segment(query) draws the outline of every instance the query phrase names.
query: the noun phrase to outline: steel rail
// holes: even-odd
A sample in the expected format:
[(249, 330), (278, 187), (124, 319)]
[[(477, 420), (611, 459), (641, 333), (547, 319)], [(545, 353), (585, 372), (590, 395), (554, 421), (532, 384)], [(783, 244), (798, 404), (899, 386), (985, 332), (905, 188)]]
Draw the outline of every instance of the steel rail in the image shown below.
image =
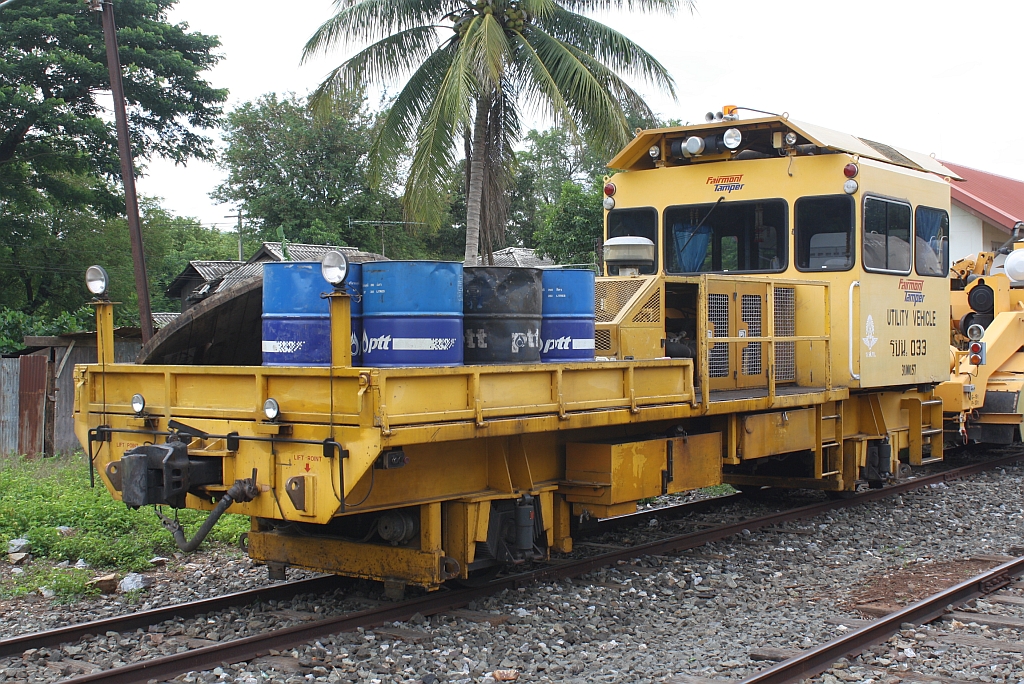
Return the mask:
[(956, 605), (993, 592), (1008, 585), (1013, 578), (1024, 573), (1024, 556), (1007, 562), (979, 575), (876, 620), (838, 639), (820, 645), (742, 680), (739, 684), (788, 684), (818, 675), (828, 669), (841, 658), (854, 656), (868, 647), (884, 641), (900, 630), (902, 623), (925, 624), (943, 616), (948, 605)]
[(957, 479), (1024, 459), (1024, 451), (1010, 455), (919, 478), (888, 487), (859, 493), (849, 498), (827, 501), (697, 532), (674, 536), (618, 551), (613, 551), (566, 563), (562, 563), (498, 579), (479, 587), (441, 590), (416, 599), (233, 640), (185, 652), (137, 662), (128, 665), (65, 680), (69, 684), (100, 682), (107, 684), (145, 684), (152, 680), (172, 679), (183, 672), (209, 670), (222, 664), (248, 661), (267, 655), (270, 649), (286, 650), (323, 636), (394, 621), (406, 621), (416, 614), (427, 616), (460, 608), (472, 600), (539, 581), (573, 577), (632, 558), (676, 552), (697, 547), (741, 533), (744, 529), (755, 530), (818, 515), (833, 510), (857, 506), (927, 486)]
[(188, 618), (237, 606), (249, 605), (256, 602), (275, 600), (285, 600), (304, 593), (323, 593), (343, 586), (345, 578), (334, 575), (325, 576), (257, 588), (193, 602), (176, 604), (164, 607), (75, 624), (64, 627), (0, 640), (0, 657), (18, 656), (26, 650), (59, 646), (63, 643), (74, 642), (89, 634), (98, 635), (110, 631), (124, 631), (147, 627), (175, 618)]
[[(16, 656), (29, 649), (47, 648), (76, 642), (86, 635), (104, 634), (108, 631), (122, 632), (155, 625), (174, 618), (186, 618), (259, 602), (286, 600), (303, 593), (323, 593), (343, 586), (350, 579), (342, 576), (330, 575), (310, 579), (251, 589), (193, 602), (181, 603), (145, 611), (141, 611), (8, 638), (0, 640), (0, 657)], [(583, 537), (605, 533), (624, 526), (641, 523), (654, 517), (672, 518), (696, 512), (704, 512), (718, 505), (741, 498), (740, 493), (721, 497), (699, 500), (602, 520), (583, 525), (574, 535)]]

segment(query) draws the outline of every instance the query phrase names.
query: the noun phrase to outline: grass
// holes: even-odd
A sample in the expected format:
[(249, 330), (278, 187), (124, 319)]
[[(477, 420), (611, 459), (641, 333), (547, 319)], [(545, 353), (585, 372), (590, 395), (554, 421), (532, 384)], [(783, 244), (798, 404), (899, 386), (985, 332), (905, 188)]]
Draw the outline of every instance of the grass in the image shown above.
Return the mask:
[[(87, 458), (79, 452), (73, 455), (31, 460), (18, 456), (0, 457), (0, 543), (16, 538), (27, 538), (31, 543), (32, 557), (74, 563), (81, 558), (94, 568), (121, 571), (136, 571), (152, 568), (148, 561), (155, 555), (168, 555), (177, 550), (170, 533), (162, 527), (152, 508), (132, 510), (110, 497), (98, 474), (96, 487), (90, 489)], [(241, 533), (249, 529), (248, 517), (225, 514), (211, 532), (204, 545), (212, 541), (234, 544)], [(183, 510), (177, 513), (189, 538), (208, 515), (205, 511)], [(76, 586), (82, 573), (65, 571), (55, 575), (36, 579), (61, 586)], [(33, 568), (20, 575), (15, 584), (31, 583), (37, 570)], [(58, 529), (59, 525), (71, 528), (71, 533), (65, 537)]]
[(60, 568), (43, 565), (30, 565), (22, 574), (12, 575), (11, 580), (0, 583), (0, 598), (14, 598), (33, 593), (44, 587), (53, 592), (54, 599), (59, 603), (70, 603), (84, 596), (99, 594), (99, 589), (88, 584), (93, 575), (90, 571), (71, 568)]

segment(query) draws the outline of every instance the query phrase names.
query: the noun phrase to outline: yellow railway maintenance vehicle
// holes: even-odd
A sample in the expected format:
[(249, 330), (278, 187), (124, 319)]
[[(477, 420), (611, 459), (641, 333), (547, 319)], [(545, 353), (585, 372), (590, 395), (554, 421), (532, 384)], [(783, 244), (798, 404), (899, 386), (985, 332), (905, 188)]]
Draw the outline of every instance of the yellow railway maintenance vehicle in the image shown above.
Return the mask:
[(971, 255), (955, 262), (951, 270), (951, 314), (950, 381), (939, 386), (935, 391), (942, 400), (950, 432), (958, 432), (964, 442), (1006, 444), (1023, 441), (1024, 432), (1024, 407), (1022, 393), (1024, 389), (1024, 287), (1024, 223), (1017, 223), (1009, 241), (996, 252)]
[[(214, 511), (192, 541), (168, 519), (180, 547), (192, 549), (224, 510), (252, 517), (247, 551), (279, 577), (288, 565), (382, 581), (396, 592), (409, 583), (427, 588), (571, 549), (571, 519), (627, 514), (644, 498), (718, 484), (815, 488), (841, 494), (865, 483), (879, 487), (907, 466), (942, 459), (943, 407), (934, 387), (950, 380), (948, 248), (949, 170), (925, 156), (775, 116), (739, 121), (732, 109), (702, 125), (642, 131), (609, 165), (624, 170), (607, 179), (605, 275), (596, 280), (596, 358), (592, 361), (435, 367), (352, 367), (348, 295), (341, 288), (329, 294), (332, 360), (328, 367), (131, 365), (113, 363), (111, 309), (100, 268), (90, 271), (98, 318), (99, 364), (76, 367), (76, 431), (111, 494), (131, 505), (159, 504)], [(332, 257), (324, 278), (340, 285), (345, 260)]]

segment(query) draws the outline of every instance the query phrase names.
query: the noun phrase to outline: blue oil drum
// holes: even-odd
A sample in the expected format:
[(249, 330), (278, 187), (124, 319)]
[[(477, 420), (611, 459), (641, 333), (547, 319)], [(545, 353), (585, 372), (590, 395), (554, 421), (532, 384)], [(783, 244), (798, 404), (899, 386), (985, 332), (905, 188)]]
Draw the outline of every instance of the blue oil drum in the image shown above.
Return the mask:
[(456, 262), (418, 261), (364, 262), (362, 272), (362, 365), (371, 367), (460, 365), (463, 361), (463, 266)]
[(583, 269), (544, 269), (542, 284), (543, 290), (541, 335), (542, 339), (541, 360), (546, 362), (591, 361), (595, 356), (595, 272)]
[(464, 286), (465, 364), (480, 364), (536, 363), (541, 360), (542, 270), (534, 268), (487, 266), (465, 268)]
[[(331, 362), (330, 315), (328, 300), (320, 294), (333, 292), (333, 287), (322, 277), (320, 264), (316, 262), (269, 262), (263, 266), (263, 296), (262, 341), (263, 364), (270, 366), (329, 366)], [(350, 264), (350, 273), (346, 280), (346, 288), (352, 295), (359, 290), (358, 264)], [(352, 299), (353, 318), (352, 323), (353, 331), (361, 327), (357, 313), (357, 298)], [(360, 365), (355, 357), (352, 365)]]
[(348, 271), (345, 281), (345, 288), (350, 297), (351, 324), (352, 366), (362, 366), (361, 338), (362, 334), (362, 264), (349, 262)]

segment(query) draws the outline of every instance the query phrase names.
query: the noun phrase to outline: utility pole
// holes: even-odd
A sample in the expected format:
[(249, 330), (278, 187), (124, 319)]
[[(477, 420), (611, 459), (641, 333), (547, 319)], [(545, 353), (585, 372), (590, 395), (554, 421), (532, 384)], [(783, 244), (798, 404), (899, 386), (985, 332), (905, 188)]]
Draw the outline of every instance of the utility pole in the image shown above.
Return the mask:
[(237, 218), (238, 222), (237, 226), (238, 244), (238, 261), (244, 261), (243, 254), (242, 225), (243, 211), (240, 207), (237, 214), (233, 215), (225, 215), (224, 218)]
[(113, 3), (109, 0), (89, 0), (91, 10), (102, 12), (102, 20), (117, 133), (119, 154), (126, 201), (126, 207), (134, 266), (135, 283), (138, 296), (140, 320), (143, 344), (147, 342), (154, 334), (152, 315), (135, 183), (135, 172), (130, 142), (117, 40)]

